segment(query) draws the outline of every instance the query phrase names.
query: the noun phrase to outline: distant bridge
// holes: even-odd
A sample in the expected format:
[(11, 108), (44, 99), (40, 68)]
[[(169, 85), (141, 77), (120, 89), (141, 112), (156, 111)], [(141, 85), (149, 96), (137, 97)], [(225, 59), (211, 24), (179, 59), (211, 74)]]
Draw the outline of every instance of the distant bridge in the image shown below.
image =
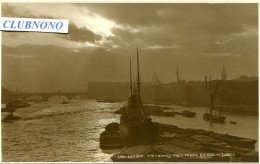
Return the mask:
[(68, 98), (69, 99), (70, 99), (74, 98), (78, 96), (82, 97), (86, 97), (87, 95), (87, 93), (79, 92), (69, 92), (59, 93), (55, 92), (57, 93), (51, 93), (40, 92), (36, 93), (21, 93), (17, 94), (18, 97), (24, 100), (26, 100), (26, 99), (31, 97), (38, 96), (42, 97), (45, 100), (47, 100), (51, 97), (56, 96), (64, 96)]

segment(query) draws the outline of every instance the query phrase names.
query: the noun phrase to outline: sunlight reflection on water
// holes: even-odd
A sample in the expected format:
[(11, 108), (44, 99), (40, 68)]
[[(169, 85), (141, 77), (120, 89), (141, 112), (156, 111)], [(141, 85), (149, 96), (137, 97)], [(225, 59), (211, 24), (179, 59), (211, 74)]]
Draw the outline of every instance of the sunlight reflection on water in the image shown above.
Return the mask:
[[(34, 104), (30, 107), (19, 109), (14, 113), (22, 118), (22, 120), (14, 122), (2, 123), (2, 160), (6, 162), (10, 161), (25, 162), (38, 162), (42, 161), (47, 162), (59, 162), (63, 161), (80, 162), (111, 162), (110, 157), (115, 153), (119, 152), (121, 149), (105, 150), (101, 150), (99, 147), (99, 136), (107, 124), (113, 122), (119, 122), (119, 115), (112, 113), (125, 104), (125, 102), (117, 103), (107, 103), (97, 102), (94, 100), (74, 100), (67, 104), (62, 104), (55, 102), (53, 102)], [(213, 125), (208, 122), (203, 121), (202, 116), (206, 109), (202, 108), (188, 108), (176, 106), (170, 106), (176, 111), (188, 110), (195, 111), (197, 114), (196, 118), (186, 118), (181, 116), (167, 117), (151, 116), (154, 121), (176, 125), (180, 127), (213, 130), (224, 133), (228, 131), (229, 133), (234, 135), (238, 133), (245, 137), (258, 138), (258, 117), (253, 117), (233, 116), (229, 115), (226, 121), (233, 120), (238, 121), (237, 125), (226, 124), (220, 125), (219, 124)], [(8, 113), (2, 113), (2, 119), (6, 114)]]

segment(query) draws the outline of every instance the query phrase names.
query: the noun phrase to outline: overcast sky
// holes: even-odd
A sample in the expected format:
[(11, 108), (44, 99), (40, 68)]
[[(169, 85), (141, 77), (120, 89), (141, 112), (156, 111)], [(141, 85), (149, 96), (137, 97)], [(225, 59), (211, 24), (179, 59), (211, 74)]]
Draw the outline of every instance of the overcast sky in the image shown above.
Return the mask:
[(204, 76), (211, 73), (213, 79), (220, 79), (222, 68), (224, 63), (228, 75), (228, 79), (232, 79), (242, 75), (258, 76), (258, 4), (252, 4), (126, 4), (30, 4), (2, 3), (2, 17), (11, 17), (42, 18), (69, 19), (69, 34), (64, 34), (25, 32), (2, 32), (2, 82), (4, 86), (10, 85), (14, 87), (18, 86), (27, 91), (55, 91), (59, 88), (64, 91), (79, 91), (86, 90), (88, 81), (129, 81), (129, 58), (131, 57), (134, 65), (137, 42), (139, 46), (141, 75), (141, 81), (150, 81), (155, 71), (159, 76), (161, 81), (166, 82), (176, 81), (176, 68), (179, 67), (181, 78), (187, 80), (203, 80)]

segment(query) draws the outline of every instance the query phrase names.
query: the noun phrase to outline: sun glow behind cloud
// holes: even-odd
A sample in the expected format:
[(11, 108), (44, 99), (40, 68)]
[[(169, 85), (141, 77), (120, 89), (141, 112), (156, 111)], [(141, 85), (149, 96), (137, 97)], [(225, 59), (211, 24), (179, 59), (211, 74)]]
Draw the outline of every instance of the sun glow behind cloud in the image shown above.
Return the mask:
[(20, 12), (21, 15), (26, 14), (26, 12), (28, 12), (36, 16), (51, 16), (55, 18), (64, 19), (68, 19), (79, 26), (85, 26), (94, 32), (107, 36), (114, 35), (111, 31), (112, 28), (116, 26), (115, 22), (114, 22), (94, 13), (92, 13), (87, 9), (89, 8), (80, 8), (76, 6), (74, 6), (70, 4), (63, 4), (62, 7), (58, 7), (58, 5), (52, 4), (41, 4), (44, 6), (39, 8), (39, 4), (35, 4), (23, 5), (23, 9), (20, 9), (21, 7), (17, 4), (13, 4), (14, 7), (19, 9), (17, 12)]
[[(11, 4), (12, 8), (14, 8), (14, 12), (18, 15), (24, 16), (25, 15), (29, 17), (44, 17), (51, 18), (68, 19), (70, 23), (74, 23), (78, 28), (85, 27), (94, 33), (94, 34), (102, 36), (102, 42), (105, 42), (106, 37), (113, 36), (114, 36), (113, 32), (112, 31), (113, 28), (118, 26), (115, 22), (99, 15), (95, 13), (89, 11), (88, 8), (80, 8), (76, 6), (69, 4), (63, 4), (61, 8), (60, 6), (56, 4), (42, 4), (40, 8), (38, 4)], [(84, 43), (80, 43), (72, 42), (71, 46), (72, 45), (76, 47), (89, 46), (95, 46), (93, 45), (95, 44), (86, 42)], [(56, 36), (54, 37), (50, 37), (53, 39), (50, 39), (52, 43), (50, 44), (54, 44), (54, 40), (58, 41), (61, 39)], [(34, 40), (35, 45), (36, 44), (43, 44), (43, 39)], [(51, 36), (44, 37), (45, 33), (41, 37), (46, 39)], [(28, 35), (27, 38), (32, 37), (36, 37), (32, 35)], [(23, 40), (23, 44), (27, 41)], [(47, 41), (46, 44), (48, 44)]]

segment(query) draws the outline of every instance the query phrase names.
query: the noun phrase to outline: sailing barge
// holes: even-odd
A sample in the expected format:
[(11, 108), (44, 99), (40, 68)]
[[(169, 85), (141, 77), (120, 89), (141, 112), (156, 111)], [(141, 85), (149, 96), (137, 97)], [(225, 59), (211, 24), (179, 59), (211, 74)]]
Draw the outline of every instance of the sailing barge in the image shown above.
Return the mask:
[(138, 46), (137, 49), (137, 85), (136, 83), (137, 89), (136, 87), (132, 87), (131, 64), (131, 59), (130, 62), (130, 96), (129, 96), (127, 105), (120, 117), (120, 133), (123, 139), (126, 146), (130, 146), (140, 144), (153, 144), (157, 142), (159, 137), (159, 129), (157, 125), (152, 122), (152, 120), (146, 112), (143, 106), (142, 101), (140, 87), (140, 82), (139, 63), (139, 59)]
[[(224, 123), (226, 118), (225, 116), (221, 116), (222, 105), (221, 107), (218, 115), (216, 114), (214, 106), (215, 101), (216, 97), (216, 93), (218, 88), (218, 84), (216, 87), (214, 92), (213, 93), (212, 95), (211, 90), (211, 75), (210, 78), (210, 107), (208, 111), (203, 115), (203, 119), (207, 121), (222, 123)], [(213, 113), (214, 111), (214, 115)]]

